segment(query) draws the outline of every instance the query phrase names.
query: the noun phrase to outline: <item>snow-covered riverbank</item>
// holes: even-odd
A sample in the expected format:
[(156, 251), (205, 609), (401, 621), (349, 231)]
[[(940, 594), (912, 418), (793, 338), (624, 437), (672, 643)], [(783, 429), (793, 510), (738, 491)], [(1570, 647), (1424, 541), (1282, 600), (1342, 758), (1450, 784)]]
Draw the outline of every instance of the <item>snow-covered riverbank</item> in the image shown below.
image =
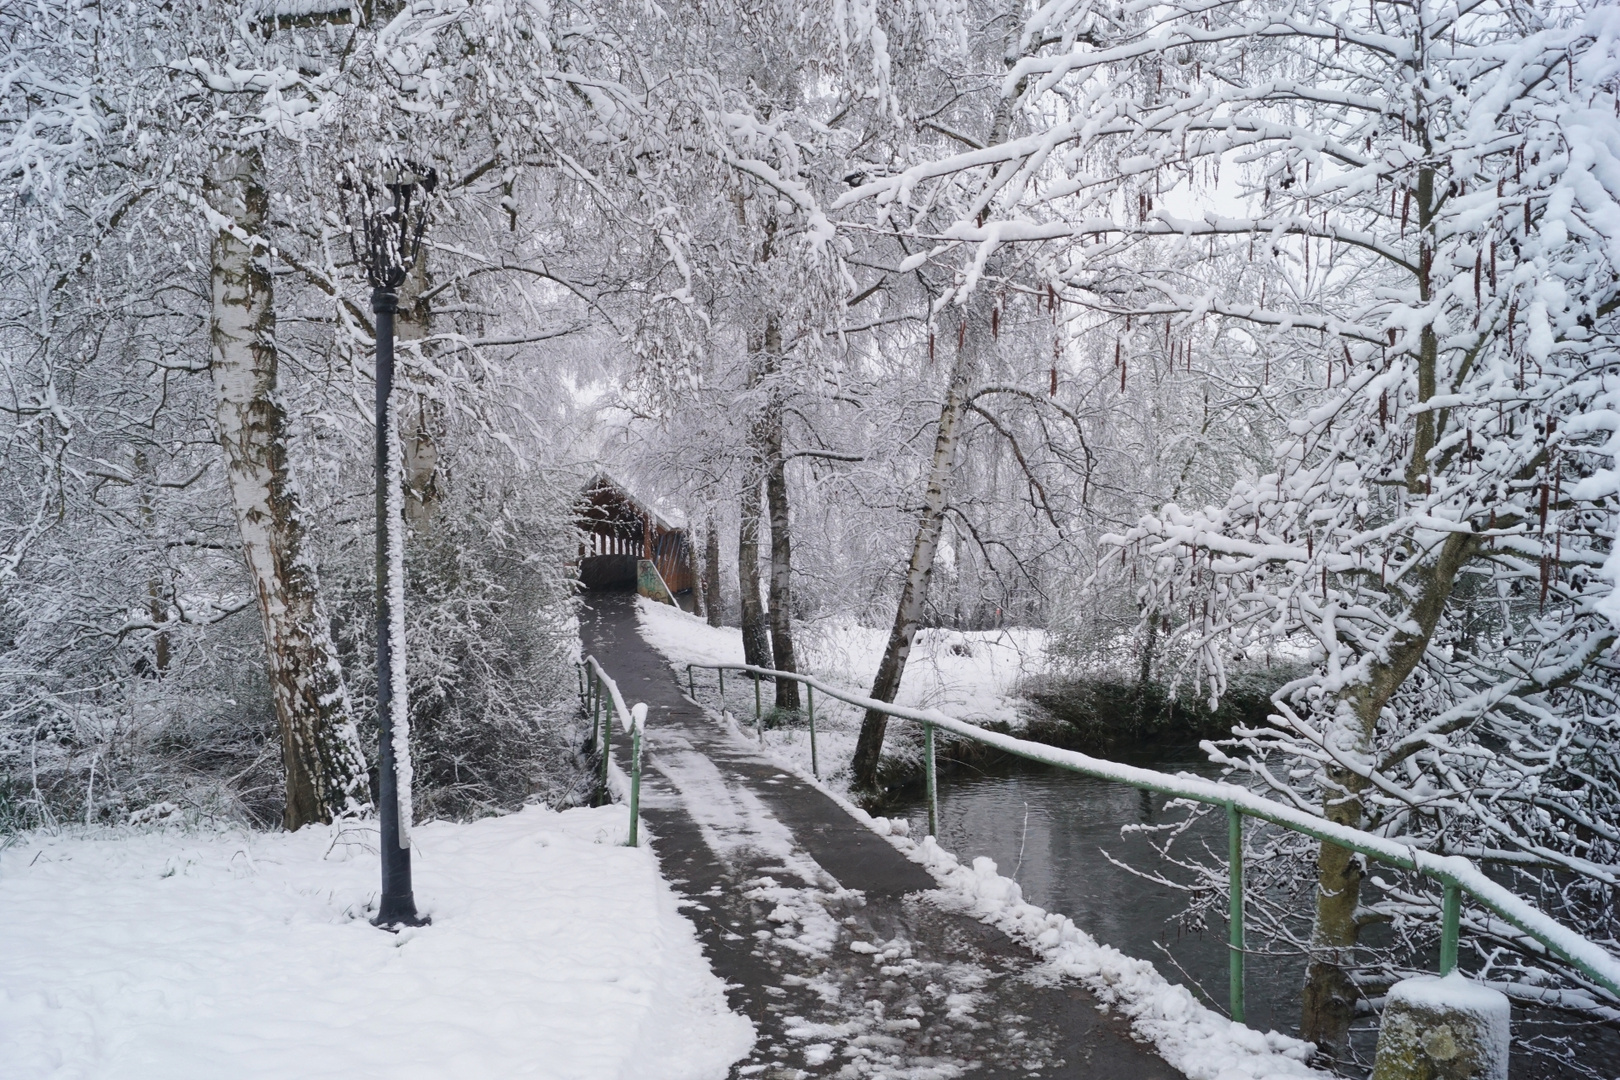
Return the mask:
[[(908, 660), (898, 704), (918, 708), (935, 708), (973, 723), (1020, 724), (1017, 689), (1023, 679), (1040, 671), (1044, 662), (1045, 632), (1025, 627), (986, 631), (920, 630)], [(871, 686), (887, 637), (887, 631), (843, 622), (806, 628), (797, 643), (801, 670), (864, 695)], [(742, 633), (736, 627), (715, 628), (678, 609), (642, 598), (637, 601), (641, 632), (683, 675), (685, 664), (743, 663)], [(840, 702), (817, 698), (817, 748), (821, 775), (835, 791), (847, 791), (847, 776), (840, 773), (852, 759), (861, 713)], [(811, 753), (807, 728), (770, 729), (766, 737), (771, 750), (808, 774), (811, 770)], [(753, 725), (753, 689), (745, 677), (734, 675), (727, 680), (728, 706), (741, 725)], [(716, 682), (713, 671), (696, 672), (701, 695), (712, 704)], [(909, 728), (898, 724), (888, 749), (904, 753)], [(764, 707), (771, 707), (773, 690), (764, 687)]]
[(754, 1036), (750, 1022), (728, 1011), (722, 990), (648, 848), (625, 849), (626, 809), (617, 805), (555, 813), (539, 808), (467, 824), (427, 824), (415, 831), (415, 894), (433, 926), (392, 936), (365, 921), (378, 889), (374, 831), (307, 828), (295, 834), (158, 830), (23, 837), (0, 854), (0, 1072), (9, 1080), (51, 1077), (117, 1080), (383, 1076), (443, 1080), (456, 1077), (630, 1078), (711, 1080), (748, 1051)]

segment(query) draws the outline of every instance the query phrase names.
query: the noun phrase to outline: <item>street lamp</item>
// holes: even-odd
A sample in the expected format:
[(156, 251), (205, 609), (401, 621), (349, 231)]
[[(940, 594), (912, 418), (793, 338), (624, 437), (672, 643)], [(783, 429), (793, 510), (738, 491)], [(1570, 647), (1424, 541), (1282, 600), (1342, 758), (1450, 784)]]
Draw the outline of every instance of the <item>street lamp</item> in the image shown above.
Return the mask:
[(381, 188), (352, 167), (339, 189), (357, 195), (358, 230), (352, 223), (347, 230), (356, 262), (362, 266), (372, 290), (371, 303), (375, 318), (376, 361), (375, 396), (377, 710), (380, 733), (378, 810), (380, 829), (382, 893), (375, 925), (388, 929), (422, 925), (429, 921), (417, 913), (412, 889), (410, 847), (410, 774), (404, 646), (401, 458), (392, 395), (395, 317), (398, 309), (397, 291), (419, 254), (428, 218), (427, 201), (437, 184), (436, 171), (405, 162), (391, 162), (381, 171)]

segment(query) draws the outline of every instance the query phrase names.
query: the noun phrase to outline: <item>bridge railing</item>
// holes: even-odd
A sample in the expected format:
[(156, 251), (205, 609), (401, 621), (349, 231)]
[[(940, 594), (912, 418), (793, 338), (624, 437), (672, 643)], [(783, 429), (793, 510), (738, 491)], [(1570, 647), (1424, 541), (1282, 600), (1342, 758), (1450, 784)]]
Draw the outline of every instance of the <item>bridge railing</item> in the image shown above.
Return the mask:
[[(1225, 809), (1228, 824), (1229, 1010), (1233, 1020), (1244, 1022), (1244, 936), (1243, 819), (1251, 817), (1361, 854), (1391, 866), (1435, 880), (1442, 886), (1442, 917), (1439, 974), (1449, 974), (1458, 964), (1462, 895), (1466, 896), (1571, 966), (1594, 984), (1620, 1001), (1620, 960), (1491, 879), (1466, 857), (1437, 855), (1391, 839), (1337, 824), (1301, 809), (1280, 803), (1238, 785), (1186, 775), (1174, 775), (1115, 762), (998, 733), (933, 710), (914, 709), (875, 700), (804, 675), (744, 664), (687, 664), (688, 685), (695, 701), (694, 668), (717, 671), (724, 705), (724, 672), (742, 672), (753, 680), (757, 732), (764, 741), (760, 680), (788, 679), (863, 710), (871, 710), (923, 726), (929, 836), (937, 836), (938, 812), (934, 730), (938, 728), (1018, 757), (1096, 778)], [(814, 762), (814, 728), (812, 719), (811, 739)]]
[(643, 734), (647, 709), (644, 703), (627, 706), (616, 684), (593, 656), (587, 655), (579, 665), (580, 691), (585, 710), (591, 714), (593, 728), (601, 754), (601, 769), (598, 783), (602, 799), (606, 798), (611, 757), (612, 719), (617, 714), (621, 730), (629, 734), (631, 739), (631, 765), (629, 803), (629, 830), (627, 846), (638, 847), (639, 797), (641, 774)]

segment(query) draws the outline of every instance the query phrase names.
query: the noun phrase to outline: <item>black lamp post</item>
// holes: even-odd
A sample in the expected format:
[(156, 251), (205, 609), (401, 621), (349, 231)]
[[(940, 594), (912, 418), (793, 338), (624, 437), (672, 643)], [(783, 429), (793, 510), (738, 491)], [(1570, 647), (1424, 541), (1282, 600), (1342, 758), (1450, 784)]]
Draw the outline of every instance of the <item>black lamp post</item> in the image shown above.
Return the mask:
[(393, 450), (397, 442), (392, 401), (395, 317), (398, 309), (397, 291), (418, 256), (428, 216), (427, 201), (437, 183), (435, 171), (396, 161), (383, 170), (381, 188), (389, 194), (384, 199), (375, 184), (357, 173), (346, 178), (342, 188), (359, 196), (358, 228), (348, 230), (356, 261), (363, 266), (372, 291), (371, 303), (375, 318), (376, 362), (375, 391), (377, 706), (380, 733), (378, 806), (380, 829), (382, 893), (374, 924), (387, 929), (422, 925), (429, 921), (417, 913), (413, 894), (408, 826), (402, 831), (398, 756), (408, 754), (408, 746), (395, 747), (395, 700), (403, 701), (407, 686), (393, 670), (397, 608), (402, 602), (403, 545), (399, 501), (401, 464)]

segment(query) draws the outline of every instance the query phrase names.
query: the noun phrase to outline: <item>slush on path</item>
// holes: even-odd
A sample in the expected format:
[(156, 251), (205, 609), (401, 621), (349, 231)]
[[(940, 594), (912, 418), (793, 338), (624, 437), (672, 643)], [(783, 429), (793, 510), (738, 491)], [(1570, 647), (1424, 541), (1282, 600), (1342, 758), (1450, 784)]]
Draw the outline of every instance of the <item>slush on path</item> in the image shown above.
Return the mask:
[(667, 663), (637, 633), (634, 595), (595, 594), (581, 620), (585, 649), (601, 659), (627, 699), (649, 704), (641, 807), (665, 874), (683, 897), (715, 972), (728, 984), (732, 1006), (752, 1019), (760, 1035), (751, 1055), (733, 1071), (744, 1076), (1071, 1077), (1170, 1080), (1181, 1075), (1133, 1037), (1125, 1020), (1100, 1013), (1088, 991), (1053, 980), (1034, 955), (985, 923), (949, 908), (932, 875), (818, 789), (778, 767), (682, 694)]

